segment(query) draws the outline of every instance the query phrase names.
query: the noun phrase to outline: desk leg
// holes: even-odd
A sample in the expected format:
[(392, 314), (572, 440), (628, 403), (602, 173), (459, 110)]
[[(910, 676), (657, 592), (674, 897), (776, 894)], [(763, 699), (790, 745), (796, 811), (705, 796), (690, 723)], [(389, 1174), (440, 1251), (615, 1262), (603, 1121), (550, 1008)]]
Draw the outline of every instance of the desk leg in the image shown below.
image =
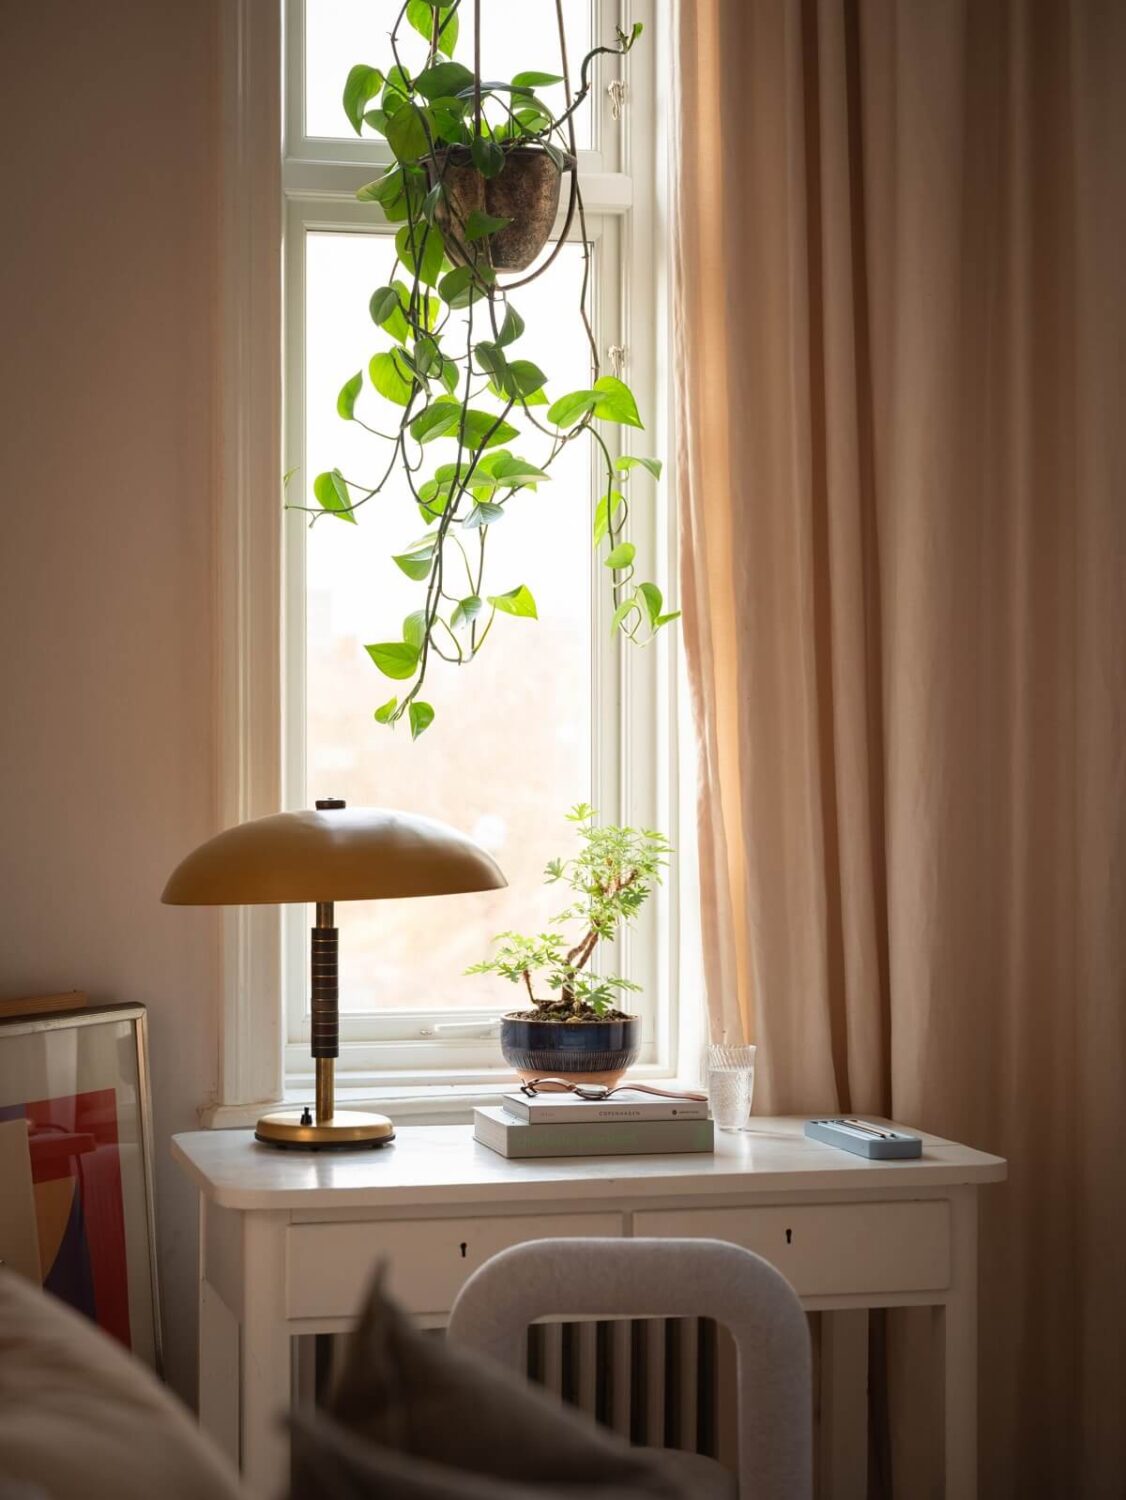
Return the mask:
[(243, 1313), (241, 1355), (241, 1456), (244, 1481), (260, 1500), (272, 1500), (289, 1487), (289, 1438), (283, 1422), (290, 1409), (292, 1397), (292, 1348), (285, 1317), (284, 1253), (286, 1216), (249, 1212), (243, 1216)]
[(206, 1280), (201, 1280), (199, 1298), (199, 1358), (198, 1409), (200, 1426), (221, 1449), (235, 1468), (239, 1461), (239, 1327), (236, 1319)]
[(821, 1312), (820, 1349), (819, 1500), (867, 1500), (868, 1421), (868, 1310), (864, 1308)]
[(977, 1493), (977, 1381), (978, 1357), (977, 1298), (977, 1222), (978, 1206), (976, 1189), (964, 1188), (951, 1194), (952, 1234), (952, 1290), (944, 1308), (944, 1405), (945, 1491), (947, 1500), (975, 1500)]

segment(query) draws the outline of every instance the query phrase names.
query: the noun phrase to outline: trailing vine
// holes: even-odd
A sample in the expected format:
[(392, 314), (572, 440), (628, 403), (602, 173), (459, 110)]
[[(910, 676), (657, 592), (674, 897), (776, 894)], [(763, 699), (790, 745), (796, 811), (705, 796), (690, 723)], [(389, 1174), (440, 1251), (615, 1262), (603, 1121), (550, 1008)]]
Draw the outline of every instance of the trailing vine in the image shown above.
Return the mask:
[[(343, 109), (357, 135), (366, 127), (388, 140), (395, 162), (357, 194), (396, 225), (396, 261), (389, 283), (374, 290), (369, 303), (370, 320), (388, 341), (338, 392), (337, 413), (364, 428), (383, 449), (373, 481), (361, 481), (334, 468), (315, 476), (310, 514), (350, 525), (397, 473), (405, 477), (425, 531), (393, 561), (407, 577), (423, 586), (422, 604), (403, 621), (401, 637), (365, 647), (378, 671), (405, 686), (375, 710), (376, 721), (390, 725), (405, 717), (415, 738), (432, 723), (435, 708), (421, 696), (434, 657), (463, 667), (476, 657), (500, 616), (535, 620), (538, 606), (525, 582), (489, 593), (485, 575), (488, 536), (518, 498), (548, 482), (561, 452), (586, 433), (595, 445), (601, 484), (593, 522), (593, 545), (603, 550), (614, 602), (612, 630), (644, 644), (680, 614), (665, 611), (662, 590), (636, 574), (636, 546), (626, 537), (630, 482), (640, 468), (659, 480), (662, 463), (652, 457), (613, 456), (600, 424), (643, 427), (634, 396), (625, 381), (602, 372), (589, 314), (591, 255), (577, 166), (574, 117), (591, 88), (593, 60), (601, 54), (625, 55), (641, 33), (640, 23), (584, 56), (574, 94), (568, 76), (561, 0), (556, 0), (562, 72), (524, 71), (505, 82), (481, 78), (479, 0), (474, 68), (455, 60), (461, 0), (409, 0), (400, 7), (389, 37), (393, 63), (386, 71), (361, 63), (350, 69), (343, 91)], [(578, 315), (590, 348), (591, 384), (549, 399), (547, 373), (516, 350), (526, 326), (510, 295), (551, 267), (577, 218), (583, 266)], [(524, 224), (488, 210), (497, 186), (510, 198), (519, 174), (531, 171), (533, 192), (548, 195), (544, 236), (551, 227), (564, 171), (571, 179), (564, 228), (555, 245), (527, 274), (501, 280)], [(414, 27), (428, 42), (425, 66), (412, 76), (399, 56), (402, 26)], [(356, 409), (365, 386), (395, 413), (395, 422), (369, 420)], [(524, 435), (544, 451), (534, 463), (510, 446)], [(429, 467), (434, 443), (453, 443), (452, 458)], [(562, 86), (564, 106), (556, 112), (539, 91)]]

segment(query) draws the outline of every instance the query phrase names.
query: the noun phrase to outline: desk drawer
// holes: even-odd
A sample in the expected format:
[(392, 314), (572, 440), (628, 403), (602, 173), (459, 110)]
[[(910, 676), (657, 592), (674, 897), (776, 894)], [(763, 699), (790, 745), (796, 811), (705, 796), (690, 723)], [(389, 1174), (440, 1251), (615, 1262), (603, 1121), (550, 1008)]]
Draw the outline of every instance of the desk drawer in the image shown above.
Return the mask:
[(619, 1236), (622, 1222), (617, 1213), (575, 1215), (467, 1218), (367, 1223), (293, 1225), (287, 1232), (287, 1315), (292, 1318), (346, 1317), (356, 1311), (378, 1260), (387, 1262), (389, 1291), (412, 1312), (430, 1314), (447, 1313), (463, 1283), (477, 1267), (503, 1248), (530, 1240), (550, 1237)]
[(762, 1256), (781, 1270), (799, 1294), (806, 1297), (944, 1290), (950, 1283), (950, 1242), (949, 1203), (940, 1200), (908, 1203), (861, 1203), (635, 1213), (634, 1233), (639, 1236), (677, 1236), (714, 1238), (738, 1244)]

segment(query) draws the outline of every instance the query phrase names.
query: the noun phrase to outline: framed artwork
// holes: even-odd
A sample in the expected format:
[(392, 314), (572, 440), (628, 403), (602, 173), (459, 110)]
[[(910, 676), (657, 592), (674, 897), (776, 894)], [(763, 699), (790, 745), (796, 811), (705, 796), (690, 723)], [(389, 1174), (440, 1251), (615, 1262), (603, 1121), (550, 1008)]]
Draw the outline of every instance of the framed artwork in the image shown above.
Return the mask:
[(90, 1317), (154, 1369), (160, 1369), (160, 1334), (153, 1217), (151, 1120), (145, 1008), (139, 1005), (115, 1005), (0, 1019), (0, 1121), (25, 1121), (43, 1286)]

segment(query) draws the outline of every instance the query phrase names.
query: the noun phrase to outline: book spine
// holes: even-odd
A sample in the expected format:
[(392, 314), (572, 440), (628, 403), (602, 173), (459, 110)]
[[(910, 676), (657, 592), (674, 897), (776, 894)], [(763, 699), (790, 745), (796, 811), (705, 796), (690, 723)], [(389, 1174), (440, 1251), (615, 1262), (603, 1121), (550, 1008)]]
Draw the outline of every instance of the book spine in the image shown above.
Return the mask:
[(639, 1122), (573, 1125), (565, 1123), (544, 1125), (512, 1124), (478, 1115), (475, 1122), (475, 1135), (478, 1140), (509, 1158), (519, 1158), (708, 1152), (714, 1149), (713, 1126), (711, 1120)]
[(656, 1101), (625, 1105), (607, 1104), (558, 1105), (505, 1098), (504, 1108), (519, 1119), (535, 1125), (561, 1123), (584, 1126), (591, 1123), (620, 1123), (693, 1120), (707, 1119), (708, 1107), (706, 1101)]

